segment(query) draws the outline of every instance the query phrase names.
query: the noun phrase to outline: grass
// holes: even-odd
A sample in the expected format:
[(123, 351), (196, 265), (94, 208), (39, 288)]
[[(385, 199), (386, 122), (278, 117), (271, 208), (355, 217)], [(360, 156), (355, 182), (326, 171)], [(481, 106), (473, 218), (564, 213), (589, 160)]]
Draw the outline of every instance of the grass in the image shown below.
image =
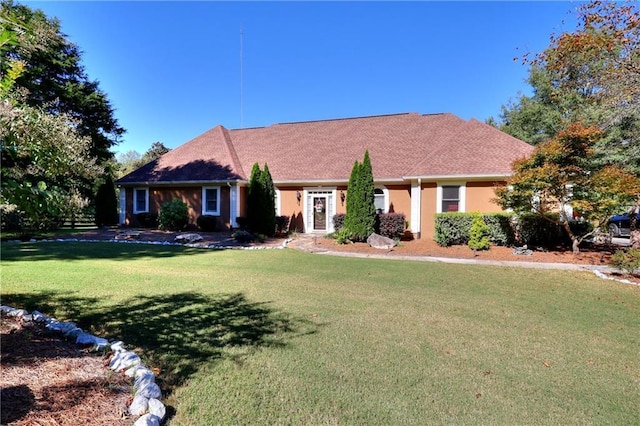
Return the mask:
[(102, 336), (121, 339), (142, 352), (150, 365), (161, 369), (160, 381), (173, 413), (170, 424), (640, 424), (640, 371), (637, 367), (640, 342), (640, 288), (602, 280), (585, 273), (347, 258), (313, 255), (290, 250), (248, 251), (205, 251), (176, 247), (89, 243), (2, 244), (2, 303), (29, 309), (38, 309), (58, 318), (72, 320)]

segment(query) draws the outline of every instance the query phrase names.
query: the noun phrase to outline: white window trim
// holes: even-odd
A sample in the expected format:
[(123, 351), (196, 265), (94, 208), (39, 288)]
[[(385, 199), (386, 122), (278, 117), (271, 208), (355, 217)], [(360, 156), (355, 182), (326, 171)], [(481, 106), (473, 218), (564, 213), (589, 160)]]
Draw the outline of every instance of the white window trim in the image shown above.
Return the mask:
[[(133, 212), (134, 214), (141, 213), (148, 213), (149, 211), (149, 188), (147, 187), (143, 188), (137, 187), (139, 188), (134, 188), (133, 193)], [(138, 204), (137, 201), (138, 190), (139, 191), (144, 189), (145, 193), (145, 209), (143, 210), (138, 210), (137, 207)]]
[[(383, 197), (384, 208), (382, 213), (389, 213), (389, 205), (390, 207), (389, 198), (389, 191), (385, 186), (379, 185), (381, 186), (375, 186), (374, 190), (378, 189), (382, 190), (384, 199)], [(375, 199), (375, 194), (374, 197)]]
[[(220, 216), (220, 210), (221, 204), (220, 206), (221, 193), (220, 186), (209, 186), (205, 187), (202, 187), (202, 215), (207, 215)], [(216, 195), (217, 201), (216, 205), (218, 210), (212, 211), (206, 210), (207, 203), (206, 194), (206, 190), (216, 190)]]
[(460, 187), (459, 192), (459, 205), (458, 212), (462, 213), (466, 212), (466, 182), (440, 182), (437, 184), (437, 188), (436, 195), (437, 193), (436, 208), (436, 213), (442, 213), (443, 189), (441, 189), (445, 186), (456, 186)]

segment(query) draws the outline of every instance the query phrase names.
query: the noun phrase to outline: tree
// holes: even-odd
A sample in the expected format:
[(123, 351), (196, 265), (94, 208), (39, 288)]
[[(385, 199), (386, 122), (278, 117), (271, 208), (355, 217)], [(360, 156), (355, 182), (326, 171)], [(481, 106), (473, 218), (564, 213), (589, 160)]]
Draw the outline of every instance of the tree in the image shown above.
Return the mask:
[(579, 25), (575, 31), (551, 36), (549, 47), (536, 55), (525, 55), (523, 62), (530, 66), (529, 82), (533, 89), (533, 97), (522, 96), (502, 109), (500, 129), (529, 143), (536, 144), (551, 138), (571, 123), (579, 122), (600, 127), (604, 134), (596, 148), (599, 154), (592, 159), (605, 164), (616, 164), (636, 174), (640, 173), (640, 14), (634, 3), (605, 2), (595, 0), (580, 5), (577, 10)]
[(25, 94), (24, 103), (32, 107), (42, 107), (46, 113), (56, 116), (64, 114), (74, 119), (77, 132), (80, 136), (90, 138), (89, 155), (96, 157), (101, 164), (113, 157), (111, 150), (125, 131), (118, 123), (106, 94), (99, 87), (98, 82), (89, 80), (81, 63), (81, 51), (60, 30), (60, 22), (56, 19), (47, 18), (42, 11), (16, 4), (9, 0), (0, 2), (0, 33), (13, 35), (13, 41), (3, 48), (0, 63), (0, 70), (4, 76), (16, 64), (23, 64), (23, 70), (15, 80), (15, 86)]
[(594, 126), (586, 127), (579, 123), (573, 123), (550, 140), (539, 144), (534, 152), (530, 157), (518, 160), (513, 164), (514, 174), (507, 182), (507, 186), (496, 190), (498, 204), (505, 209), (511, 209), (517, 213), (526, 213), (533, 212), (563, 228), (571, 239), (573, 251), (577, 253), (581, 242), (595, 231), (580, 235), (576, 235), (570, 226), (571, 217), (568, 216), (566, 207), (570, 206), (582, 213), (586, 220), (592, 221), (596, 227), (603, 227), (610, 216), (621, 208), (634, 202), (640, 190), (640, 178), (616, 165), (602, 165), (592, 159), (597, 154), (595, 147), (603, 136), (602, 132)]
[(362, 164), (357, 161), (354, 164), (350, 178), (347, 191), (347, 212), (345, 218), (342, 232), (346, 234), (348, 238), (354, 241), (365, 241), (374, 232), (376, 212), (375, 205), (375, 197), (373, 175), (368, 151), (366, 150)]
[(157, 141), (153, 143), (149, 149), (143, 154), (142, 159), (142, 165), (146, 164), (160, 157), (171, 150), (165, 146), (162, 142)]
[(116, 225), (118, 222), (118, 213), (117, 209), (118, 205), (118, 201), (116, 195), (116, 191), (114, 183), (111, 177), (107, 175), (105, 182), (99, 186), (95, 199), (95, 222), (97, 226), (107, 226)]
[(87, 205), (88, 201), (82, 194), (86, 182), (95, 180), (103, 170), (96, 165), (96, 158), (91, 155), (91, 141), (78, 133), (79, 121), (65, 113), (51, 114), (42, 108), (26, 104), (22, 92), (16, 88), (16, 82), (25, 66), (25, 62), (6, 54), (20, 42), (17, 32), (29, 43), (22, 44), (25, 49), (38, 49), (35, 40), (46, 39), (47, 35), (37, 23), (21, 23), (18, 18), (7, 11), (3, 2), (0, 11), (0, 53), (3, 59), (0, 77), (0, 186), (1, 190), (0, 199), (3, 209), (17, 212), (22, 218), (25, 233), (57, 227), (68, 214), (75, 214)]
[(258, 163), (255, 163), (252, 168), (248, 189), (247, 208), (247, 224), (250, 230), (256, 233), (270, 236), (274, 235), (276, 229), (275, 198), (275, 190), (271, 175), (266, 164), (263, 171), (261, 170)]
[(264, 168), (261, 173), (261, 186), (263, 189), (264, 204), (263, 229), (262, 233), (268, 236), (272, 236), (275, 234), (276, 226), (275, 195), (275, 189), (271, 175), (266, 162)]
[(122, 177), (128, 174), (150, 162), (160, 157), (171, 150), (162, 143), (158, 141), (153, 143), (149, 149), (142, 155), (135, 150), (131, 150), (119, 155), (117, 158), (117, 176)]

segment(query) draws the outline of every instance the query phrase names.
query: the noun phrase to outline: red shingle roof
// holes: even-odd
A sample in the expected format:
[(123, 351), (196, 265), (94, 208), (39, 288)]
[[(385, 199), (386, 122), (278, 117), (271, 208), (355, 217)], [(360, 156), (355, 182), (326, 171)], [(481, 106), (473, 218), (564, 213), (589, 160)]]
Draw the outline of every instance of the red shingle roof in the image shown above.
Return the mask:
[(476, 120), (466, 121), (451, 114), (424, 115), (410, 113), (392, 115), (280, 124), (259, 128), (228, 130), (219, 125), (162, 156), (159, 160), (135, 171), (121, 179), (117, 183), (245, 180), (254, 163), (267, 164), (275, 182), (348, 181), (354, 161), (362, 161), (365, 150), (369, 150), (375, 180), (379, 181), (400, 179), (404, 177), (506, 175), (511, 173), (511, 163), (516, 159), (529, 155), (533, 150), (532, 146)]

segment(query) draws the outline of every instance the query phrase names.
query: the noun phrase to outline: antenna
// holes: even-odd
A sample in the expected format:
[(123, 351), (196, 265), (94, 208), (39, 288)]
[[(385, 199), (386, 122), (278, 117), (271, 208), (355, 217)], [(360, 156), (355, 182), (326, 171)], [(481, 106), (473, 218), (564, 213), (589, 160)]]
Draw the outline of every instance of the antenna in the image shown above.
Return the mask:
[(240, 28), (240, 128), (243, 128), (243, 28), (241, 23)]

